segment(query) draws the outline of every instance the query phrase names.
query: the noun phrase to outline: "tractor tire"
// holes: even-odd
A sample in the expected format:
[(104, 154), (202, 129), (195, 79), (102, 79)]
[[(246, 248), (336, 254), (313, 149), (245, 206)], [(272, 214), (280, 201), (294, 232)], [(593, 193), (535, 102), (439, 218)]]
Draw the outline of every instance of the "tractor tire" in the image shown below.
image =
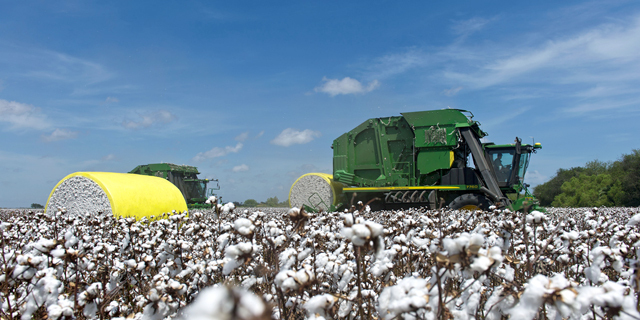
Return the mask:
[(483, 195), (479, 194), (471, 193), (461, 195), (456, 198), (449, 204), (449, 208), (453, 210), (466, 210), (470, 211), (477, 210), (488, 210), (492, 203), (488, 198)]

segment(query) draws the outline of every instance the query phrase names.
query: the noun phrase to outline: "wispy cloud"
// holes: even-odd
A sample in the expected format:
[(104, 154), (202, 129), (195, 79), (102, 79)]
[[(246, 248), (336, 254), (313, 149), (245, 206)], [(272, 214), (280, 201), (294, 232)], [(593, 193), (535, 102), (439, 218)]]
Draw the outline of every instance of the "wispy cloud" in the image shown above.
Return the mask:
[(489, 129), (500, 125), (513, 119), (516, 119), (531, 108), (524, 107), (523, 108), (513, 109), (509, 110), (509, 112), (490, 118), (482, 123), (485, 128)]
[(240, 164), (242, 165), (234, 166), (232, 169), (233, 172), (244, 172), (249, 170), (249, 167), (245, 164)]
[(243, 141), (247, 140), (249, 136), (249, 132), (247, 131), (248, 132), (244, 132), (234, 138), (237, 141), (243, 142)]
[(291, 128), (287, 128), (281, 132), (278, 136), (271, 141), (272, 144), (285, 147), (288, 147), (295, 144), (305, 144), (310, 142), (316, 138), (321, 136), (321, 133), (317, 131), (313, 131), (309, 129), (305, 129), (304, 131), (300, 131), (296, 129)]
[(239, 152), (242, 148), (243, 144), (239, 142), (235, 147), (227, 146), (223, 148), (215, 147), (208, 151), (199, 153), (193, 158), (194, 161), (199, 162), (209, 159), (225, 156), (230, 153), (235, 153)]
[(460, 85), (459, 87), (457, 87), (449, 89), (443, 91), (443, 94), (447, 96), (455, 96), (459, 91), (463, 89)]
[(338, 79), (329, 79), (325, 77), (322, 80), (324, 83), (320, 86), (313, 89), (317, 92), (327, 93), (331, 96), (353, 94), (362, 94), (370, 92), (379, 87), (380, 83), (376, 80), (371, 81), (367, 86), (363, 86), (361, 82), (355, 79), (349, 78), (351, 77), (346, 77), (340, 80)]
[(476, 32), (484, 28), (484, 26), (488, 24), (491, 20), (480, 17), (475, 17), (470, 19), (464, 20), (454, 21), (454, 22), (451, 28), (455, 34), (466, 36)]
[(78, 134), (78, 132), (74, 131), (69, 131), (71, 130), (56, 128), (51, 134), (47, 135), (42, 135), (41, 137), (43, 141), (48, 142), (52, 142), (77, 138)]
[(169, 111), (163, 110), (153, 112), (139, 115), (140, 119), (135, 121), (131, 120), (126, 120), (122, 122), (122, 126), (128, 129), (134, 129), (147, 128), (155, 124), (166, 124), (171, 122), (178, 118)]
[(101, 160), (106, 162), (107, 161), (112, 161), (118, 158), (113, 154), (109, 154), (101, 158)]
[(22, 56), (19, 61), (27, 66), (23, 75), (32, 78), (42, 80), (70, 82), (81, 82), (85, 84), (93, 84), (111, 79), (115, 74), (109, 71), (101, 64), (84, 59), (58, 52), (46, 50), (29, 50), (21, 47), (21, 52)]
[(109, 96), (105, 99), (105, 103), (118, 103), (119, 101), (119, 99), (118, 98)]
[(621, 73), (625, 75), (635, 74), (634, 80), (640, 80), (640, 56), (636, 53), (640, 52), (640, 17), (636, 17), (625, 23), (613, 24), (605, 24), (573, 35), (560, 38), (537, 45), (530, 45), (529, 48), (506, 49), (498, 55), (480, 49), (476, 54), (488, 56), (486, 60), (475, 71), (467, 72), (445, 72), (445, 76), (449, 79), (465, 83), (476, 88), (482, 88), (509, 83), (551, 82), (564, 84), (569, 83), (581, 83), (590, 82), (596, 79), (615, 79)]
[(4, 122), (9, 123), (9, 129), (26, 129), (45, 130), (51, 127), (51, 125), (44, 114), (40, 110), (40, 109), (32, 105), (13, 101), (9, 101), (0, 99), (0, 122)]
[(404, 73), (410, 70), (427, 66), (432, 59), (424, 52), (415, 48), (411, 48), (403, 52), (388, 54), (376, 59), (368, 69), (368, 77), (379, 79), (384, 79), (395, 75)]

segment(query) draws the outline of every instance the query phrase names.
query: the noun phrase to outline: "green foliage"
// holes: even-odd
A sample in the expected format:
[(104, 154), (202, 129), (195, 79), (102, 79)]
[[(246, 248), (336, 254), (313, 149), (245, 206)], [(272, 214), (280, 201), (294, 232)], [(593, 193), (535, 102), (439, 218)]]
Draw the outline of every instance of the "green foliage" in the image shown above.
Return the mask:
[(269, 207), (277, 207), (279, 203), (279, 201), (277, 197), (272, 197), (267, 199), (266, 204)]
[(588, 162), (584, 167), (576, 167), (569, 169), (559, 169), (554, 177), (547, 182), (536, 187), (533, 193), (543, 206), (581, 207), (600, 206), (624, 206), (631, 207), (640, 206), (640, 149), (634, 149), (631, 154), (623, 155), (621, 159), (612, 163), (608, 163), (596, 160)]
[(36, 203), (32, 203), (31, 206), (31, 208), (36, 209), (42, 209), (45, 207), (40, 204)]
[(623, 155), (622, 159), (614, 163), (611, 168), (611, 173), (621, 184), (621, 191), (624, 191), (616, 195), (616, 199), (621, 206), (635, 207), (640, 205), (640, 149), (634, 149), (631, 154)]
[(289, 207), (288, 200), (281, 202), (280, 203), (278, 197), (271, 197), (266, 200), (266, 202), (257, 202), (257, 201), (253, 199), (249, 199), (244, 202), (241, 206), (246, 207)]
[(257, 207), (259, 203), (256, 200), (252, 199), (246, 199), (242, 205), (242, 206), (247, 207)]
[(572, 178), (577, 177), (581, 173), (585, 171), (585, 168), (579, 167), (575, 167), (570, 169), (558, 169), (556, 176), (547, 182), (543, 184), (536, 186), (533, 192), (534, 196), (539, 200), (541, 206), (551, 206), (553, 201), (556, 196), (562, 193), (561, 186)]
[(592, 175), (582, 173), (572, 178), (561, 186), (562, 193), (555, 197), (552, 206), (559, 207), (567, 207), (614, 206), (614, 201), (608, 192), (615, 186), (619, 187), (620, 181), (614, 181), (611, 175), (605, 173)]

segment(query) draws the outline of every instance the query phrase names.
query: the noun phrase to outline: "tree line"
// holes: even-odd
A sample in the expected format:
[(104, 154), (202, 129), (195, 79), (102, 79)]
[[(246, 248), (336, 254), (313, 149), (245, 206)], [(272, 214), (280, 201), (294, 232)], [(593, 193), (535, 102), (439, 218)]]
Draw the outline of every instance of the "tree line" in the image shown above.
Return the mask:
[(545, 183), (535, 187), (533, 193), (542, 206), (565, 207), (598, 207), (602, 206), (611, 207), (633, 207), (640, 206), (640, 149), (635, 149), (629, 154), (623, 155), (619, 160), (611, 162), (604, 162), (596, 160), (588, 162), (584, 167), (573, 167), (569, 169), (559, 169), (554, 177)]
[(287, 200), (280, 202), (278, 198), (279, 197), (271, 197), (266, 200), (267, 201), (259, 202), (254, 199), (248, 199), (246, 200), (242, 203), (238, 202), (234, 202), (235, 205), (239, 207), (289, 207), (289, 205), (288, 200)]

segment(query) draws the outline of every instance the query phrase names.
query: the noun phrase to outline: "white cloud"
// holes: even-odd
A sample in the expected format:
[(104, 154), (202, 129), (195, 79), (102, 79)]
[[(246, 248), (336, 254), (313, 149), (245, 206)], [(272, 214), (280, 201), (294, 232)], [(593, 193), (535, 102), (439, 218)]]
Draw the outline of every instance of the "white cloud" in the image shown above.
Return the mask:
[(475, 17), (467, 20), (459, 21), (455, 21), (453, 27), (452, 25), (452, 29), (456, 34), (463, 35), (468, 35), (472, 33), (476, 32), (482, 29), (486, 24), (490, 22), (490, 20), (479, 17)]
[(375, 80), (369, 83), (366, 87), (361, 84), (358, 80), (353, 79), (349, 77), (346, 77), (341, 80), (335, 79), (330, 79), (323, 77), (324, 84), (314, 89), (317, 92), (322, 92), (334, 96), (341, 94), (345, 95), (350, 94), (363, 94), (371, 91), (379, 87), (379, 82)]
[(136, 121), (126, 120), (122, 122), (122, 126), (128, 129), (134, 129), (147, 128), (155, 124), (166, 124), (175, 120), (177, 117), (168, 111), (164, 110), (160, 110), (155, 112), (142, 115), (139, 116), (140, 120)]
[(549, 177), (542, 174), (540, 172), (536, 170), (532, 170), (532, 171), (527, 172), (525, 178), (525, 182), (531, 185), (531, 186), (535, 186), (543, 183), (547, 181)]
[(27, 56), (22, 53), (25, 58), (21, 58), (20, 61), (27, 65), (27, 69), (31, 69), (31, 71), (26, 72), (26, 76), (42, 80), (70, 82), (81, 82), (85, 85), (106, 81), (114, 76), (111, 72), (105, 69), (101, 64), (57, 52), (53, 51), (36, 51), (30, 52)]
[(45, 130), (51, 126), (45, 115), (40, 112), (40, 109), (28, 104), (21, 103), (14, 101), (9, 101), (0, 99), (0, 122), (6, 122), (10, 124), (10, 129), (28, 129)]
[(426, 66), (431, 59), (426, 53), (414, 48), (412, 48), (404, 52), (386, 55), (375, 60), (375, 62), (369, 69), (368, 77), (370, 78), (383, 79), (406, 72), (413, 69)]
[(518, 46), (507, 47), (499, 51), (476, 48), (476, 53), (468, 55), (468, 61), (481, 66), (473, 72), (445, 72), (446, 77), (453, 80), (467, 83), (473, 87), (480, 88), (523, 81), (530, 82), (553, 82), (562, 84), (593, 83), (598, 84), (604, 81), (640, 80), (640, 56), (636, 53), (640, 52), (640, 16), (624, 24), (606, 24), (569, 36), (526, 47)]
[(199, 153), (192, 159), (197, 162), (209, 159), (225, 156), (230, 153), (235, 153), (239, 152), (242, 148), (243, 144), (239, 142), (235, 147), (227, 146), (223, 148), (215, 147), (208, 151)]
[(78, 136), (78, 132), (57, 128), (51, 134), (47, 135), (43, 135), (41, 136), (44, 141), (47, 142), (61, 141), (62, 140), (74, 139)]
[(249, 132), (247, 131), (248, 132), (244, 132), (234, 138), (236, 139), (234, 140), (242, 142), (248, 139), (249, 135)]
[(115, 97), (107, 97), (105, 101), (105, 103), (118, 103), (119, 101), (119, 99)]
[(106, 162), (107, 161), (111, 161), (116, 159), (116, 156), (113, 154), (109, 154), (101, 158), (101, 160)]
[(462, 91), (462, 87), (455, 87), (457, 88), (453, 88), (446, 90), (444, 90), (443, 93), (444, 94), (447, 96), (455, 96), (461, 89)]
[(249, 167), (245, 164), (241, 164), (243, 165), (234, 166), (232, 169), (233, 172), (241, 172), (248, 171), (249, 169)]
[(277, 145), (286, 147), (290, 146), (294, 144), (305, 144), (312, 141), (314, 138), (322, 136), (319, 131), (314, 131), (307, 129), (303, 131), (299, 131), (295, 129), (291, 128), (287, 128), (281, 132), (278, 136), (271, 141), (271, 143)]

